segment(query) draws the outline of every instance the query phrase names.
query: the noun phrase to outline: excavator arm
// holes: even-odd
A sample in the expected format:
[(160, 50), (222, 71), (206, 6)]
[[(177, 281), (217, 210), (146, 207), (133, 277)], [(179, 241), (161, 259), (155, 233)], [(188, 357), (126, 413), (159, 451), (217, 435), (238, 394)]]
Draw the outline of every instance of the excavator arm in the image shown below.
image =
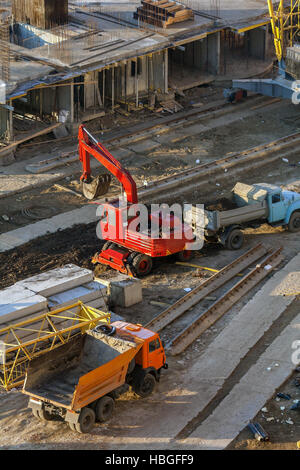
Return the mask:
[[(121, 184), (127, 197), (127, 202), (135, 204), (138, 202), (136, 184), (129, 172), (116, 160), (104, 146), (97, 141), (82, 124), (79, 128), (78, 136), (79, 146), (79, 160), (82, 162), (83, 172), (80, 178), (82, 182), (84, 195), (90, 200), (103, 195), (106, 194), (109, 188), (111, 179), (111, 175), (115, 176)], [(97, 160), (108, 170), (110, 174), (102, 175), (96, 178), (92, 178), (90, 161), (91, 155)]]

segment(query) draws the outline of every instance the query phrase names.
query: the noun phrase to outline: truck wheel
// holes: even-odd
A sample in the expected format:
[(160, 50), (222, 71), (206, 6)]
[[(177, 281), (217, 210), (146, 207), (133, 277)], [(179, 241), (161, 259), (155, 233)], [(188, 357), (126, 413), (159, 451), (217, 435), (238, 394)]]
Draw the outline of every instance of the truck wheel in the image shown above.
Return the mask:
[(102, 251), (104, 251), (110, 248), (113, 243), (109, 241), (105, 242), (102, 248)]
[(104, 396), (97, 401), (96, 408), (95, 407), (96, 420), (100, 422), (105, 422), (110, 419), (113, 413), (114, 409), (114, 399), (108, 396)]
[(32, 412), (35, 417), (43, 421), (49, 421), (53, 420), (53, 416), (45, 410), (44, 409), (36, 410), (38, 409), (33, 409)]
[(300, 211), (296, 211), (291, 215), (288, 226), (288, 230), (293, 233), (300, 231)]
[(226, 240), (226, 241), (225, 245), (227, 249), (234, 250), (238, 250), (242, 247), (244, 242), (244, 238), (243, 234), (240, 230), (236, 229), (233, 229), (229, 234)]
[(139, 385), (134, 387), (134, 390), (140, 397), (145, 398), (151, 395), (155, 388), (156, 382), (155, 378), (152, 374), (148, 373), (144, 377), (142, 381)]
[(151, 272), (153, 264), (151, 257), (148, 256), (143, 254), (139, 254), (134, 257), (132, 261), (132, 265), (137, 276), (138, 277), (142, 277), (147, 275)]
[(189, 250), (184, 250), (176, 254), (177, 259), (182, 262), (188, 261), (190, 260), (192, 256), (192, 252)]
[(75, 428), (77, 432), (82, 433), (89, 433), (92, 429), (95, 423), (95, 412), (90, 408), (84, 407), (81, 411), (78, 423), (75, 424)]

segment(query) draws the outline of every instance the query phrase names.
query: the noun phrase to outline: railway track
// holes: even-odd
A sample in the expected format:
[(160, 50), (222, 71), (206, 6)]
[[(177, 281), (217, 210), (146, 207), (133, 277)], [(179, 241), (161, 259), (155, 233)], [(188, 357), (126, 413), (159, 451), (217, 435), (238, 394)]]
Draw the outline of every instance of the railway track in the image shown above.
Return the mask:
[[(274, 103), (274, 99), (268, 98), (258, 95), (253, 95), (248, 98), (246, 102), (234, 107), (223, 99), (219, 100), (212, 104), (205, 105), (200, 108), (176, 113), (176, 116), (165, 116), (148, 125), (143, 125), (133, 131), (130, 131), (121, 135), (117, 135), (106, 138), (101, 136), (102, 142), (104, 145), (110, 144), (114, 147), (121, 145), (125, 145), (124, 139), (129, 139), (130, 143), (149, 138), (153, 134), (159, 132), (159, 129), (165, 126), (170, 126), (170, 131), (174, 130), (178, 127), (183, 127), (190, 126), (204, 119), (213, 119), (226, 114), (232, 114), (233, 111), (241, 111), (245, 108), (249, 111), (249, 103), (254, 104), (253, 109), (254, 111), (258, 105), (260, 107), (265, 107)], [(100, 133), (95, 133), (96, 136), (101, 134)]]
[(203, 186), (214, 185), (225, 180), (229, 177), (238, 176), (238, 174), (253, 168), (258, 168), (269, 164), (284, 156), (287, 157), (300, 152), (300, 131), (265, 144), (260, 145), (232, 155), (207, 163), (199, 165), (153, 182), (149, 182), (146, 187), (138, 187), (139, 198), (144, 200), (159, 194), (158, 198), (163, 199), (175, 193), (177, 195), (187, 192), (191, 190), (191, 185), (197, 184), (197, 190), (201, 189)]
[(211, 326), (239, 300), (266, 276), (282, 261), (281, 248), (274, 251), (268, 250), (263, 244), (258, 244), (245, 253), (194, 289), (158, 315), (145, 326), (156, 331), (162, 330), (198, 306), (207, 296), (226, 284), (241, 272), (250, 267), (259, 260), (263, 258), (262, 261), (207, 309), (203, 312), (185, 328), (178, 333), (174, 338), (169, 341), (167, 347), (173, 356), (182, 352), (202, 333)]

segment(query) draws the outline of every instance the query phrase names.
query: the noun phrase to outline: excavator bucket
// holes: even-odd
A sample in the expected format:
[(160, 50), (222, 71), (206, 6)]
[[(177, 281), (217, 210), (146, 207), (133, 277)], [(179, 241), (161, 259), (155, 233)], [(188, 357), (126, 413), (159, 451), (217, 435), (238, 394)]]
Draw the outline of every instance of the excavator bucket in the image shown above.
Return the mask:
[(111, 175), (109, 174), (104, 174), (90, 179), (92, 180), (88, 183), (86, 182), (82, 182), (82, 190), (83, 194), (88, 200), (92, 200), (96, 198), (100, 197), (104, 195), (108, 192), (110, 186), (111, 180)]

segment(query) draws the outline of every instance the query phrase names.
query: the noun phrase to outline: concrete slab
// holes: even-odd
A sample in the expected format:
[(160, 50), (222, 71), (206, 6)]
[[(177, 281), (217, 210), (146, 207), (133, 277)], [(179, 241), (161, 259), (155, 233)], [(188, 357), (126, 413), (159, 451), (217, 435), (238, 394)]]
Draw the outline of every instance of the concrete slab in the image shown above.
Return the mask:
[(293, 342), (299, 339), (300, 323), (300, 313), (282, 332), (272, 343), (257, 361), (234, 387), (229, 394), (219, 405), (214, 411), (191, 435), (188, 439), (180, 441), (179, 445), (185, 448), (191, 448), (196, 445), (201, 449), (225, 449), (229, 444), (258, 412), (287, 378), (291, 375), (296, 366), (293, 362), (291, 356)]
[(114, 157), (119, 160), (125, 159), (133, 155), (133, 152), (126, 148), (118, 147), (114, 149), (113, 152)]
[(34, 295), (36, 294), (32, 291), (24, 287), (20, 286), (13, 285), (0, 291), (0, 307), (9, 303), (13, 303), (22, 299), (25, 299)]
[(238, 351), (236, 352), (219, 348), (214, 341), (212, 346), (207, 348), (200, 358), (198, 362), (194, 364), (190, 370), (192, 375), (196, 374), (208, 383), (210, 382), (216, 384), (221, 388), (227, 377), (231, 375), (239, 363), (241, 358), (241, 353)]
[(160, 143), (156, 142), (156, 141), (148, 139), (141, 141), (135, 144), (128, 145), (128, 148), (134, 152), (137, 153), (146, 154), (150, 152), (160, 146)]
[(34, 239), (47, 234), (48, 233), (53, 233), (73, 226), (77, 224), (86, 224), (94, 222), (97, 220), (96, 211), (96, 206), (92, 205), (88, 205), (74, 210), (60, 214), (51, 218), (31, 224), (26, 226), (0, 235), (0, 252), (4, 252), (7, 251), (7, 246), (10, 249), (20, 246)]
[(0, 305), (0, 324), (12, 321), (22, 317), (24, 317), (33, 313), (38, 312), (43, 310), (46, 311), (48, 310), (47, 304), (47, 300), (44, 296), (34, 294), (30, 296), (23, 299), (16, 300), (13, 302)]
[(17, 282), (15, 285), (25, 287), (36, 293), (49, 297), (51, 296), (84, 284), (93, 280), (93, 274), (91, 270), (85, 269), (72, 264), (68, 264), (61, 268), (57, 268)]
[(107, 304), (103, 298), (98, 298), (98, 299), (90, 301), (88, 301), (87, 305), (90, 307), (98, 309), (105, 312), (108, 310), (107, 305)]
[(107, 294), (107, 287), (102, 284), (94, 281), (87, 284), (72, 288), (64, 291), (55, 295), (48, 297), (48, 304), (50, 309), (53, 310), (59, 307), (67, 306), (76, 302), (79, 300), (90, 305), (90, 302), (94, 300), (99, 300), (99, 304), (106, 306)]

